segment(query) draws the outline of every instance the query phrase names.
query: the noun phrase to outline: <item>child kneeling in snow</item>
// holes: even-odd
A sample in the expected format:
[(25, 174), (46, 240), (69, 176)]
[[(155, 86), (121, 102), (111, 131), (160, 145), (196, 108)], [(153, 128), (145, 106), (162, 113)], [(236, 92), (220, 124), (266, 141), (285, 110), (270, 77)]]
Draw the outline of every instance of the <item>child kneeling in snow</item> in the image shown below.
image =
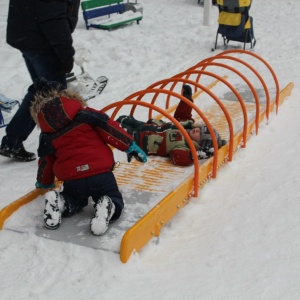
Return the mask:
[(57, 229), (60, 225), (62, 216), (70, 216), (76, 214), (84, 207), (88, 205), (88, 197), (92, 198), (94, 202), (95, 213), (90, 223), (92, 234), (101, 235), (108, 229), (108, 224), (117, 220), (120, 216), (124, 205), (122, 196), (119, 190), (113, 173), (114, 163), (113, 153), (109, 145), (127, 153), (129, 163), (133, 155), (139, 162), (146, 162), (147, 158), (145, 153), (136, 145), (131, 135), (119, 126), (119, 123), (112, 120), (103, 112), (87, 107), (81, 96), (68, 90), (62, 90), (56, 82), (48, 82), (43, 78), (37, 80), (34, 85), (36, 91), (34, 100), (31, 107), (31, 115), (41, 129), (40, 141), (38, 152), (39, 158), (36, 187), (46, 189), (54, 187), (55, 178), (64, 181), (63, 190), (59, 192), (52, 190), (45, 194), (45, 203), (44, 218), (45, 226), (50, 229)]

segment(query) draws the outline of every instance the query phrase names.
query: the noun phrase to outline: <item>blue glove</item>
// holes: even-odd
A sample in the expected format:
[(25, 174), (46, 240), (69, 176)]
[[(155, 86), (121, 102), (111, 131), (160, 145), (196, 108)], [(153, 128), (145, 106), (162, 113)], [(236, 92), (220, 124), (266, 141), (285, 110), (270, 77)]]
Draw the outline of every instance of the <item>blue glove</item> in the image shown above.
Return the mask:
[(36, 187), (42, 189), (48, 189), (55, 188), (56, 184), (55, 186), (55, 183), (50, 184), (46, 185), (42, 184), (37, 181), (35, 184)]
[(143, 163), (147, 162), (147, 157), (144, 151), (138, 146), (137, 146), (135, 142), (133, 141), (130, 147), (125, 151), (127, 154), (127, 159), (130, 164), (131, 161), (133, 156), (134, 158), (140, 162), (144, 162)]

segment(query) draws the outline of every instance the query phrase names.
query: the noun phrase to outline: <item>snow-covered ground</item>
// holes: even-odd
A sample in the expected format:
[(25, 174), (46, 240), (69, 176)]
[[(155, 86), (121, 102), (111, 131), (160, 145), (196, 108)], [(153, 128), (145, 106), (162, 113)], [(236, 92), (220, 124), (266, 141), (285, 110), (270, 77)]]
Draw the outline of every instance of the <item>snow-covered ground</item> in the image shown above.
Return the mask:
[[(293, 0), (286, 1), (274, 0), (270, 1), (253, 1), (251, 9), (257, 42), (255, 52), (269, 62), (278, 77), (281, 89), (293, 80), (295, 86), (292, 95), (279, 109), (279, 115), (272, 114), (268, 125), (262, 124), (258, 135), (250, 139), (246, 147), (235, 154), (233, 161), (220, 170), (216, 179), (210, 180), (200, 192), (162, 231), (158, 245), (153, 240), (138, 254), (133, 255), (127, 264), (122, 264), (117, 254), (40, 238), (32, 233), (21, 234), (5, 229), (0, 232), (0, 300), (13, 299), (160, 299), (251, 300), (255, 299), (272, 300), (300, 300), (300, 242), (297, 237), (300, 233), (299, 177), (300, 121), (299, 115), (300, 109), (299, 99), (300, 67), (298, 17), (300, 2)], [(106, 75), (110, 82), (101, 96), (89, 102), (92, 107), (101, 108), (110, 103), (121, 100), (132, 93), (145, 88), (156, 81), (167, 78), (185, 70), (206, 58), (218, 53), (209, 51), (214, 43), (217, 24), (218, 8), (211, 8), (211, 26), (203, 26), (203, 8), (199, 7), (196, 0), (143, 0), (144, 17), (139, 26), (135, 24), (114, 31), (86, 30), (81, 16), (73, 38), (76, 49), (86, 48), (91, 51), (91, 61), (84, 66), (92, 76)], [(30, 81), (21, 54), (6, 44), (5, 36), (8, 0), (0, 0), (0, 47), (1, 69), (0, 91), (11, 98), (21, 99)], [(18, 163), (0, 156), (0, 209), (34, 188), (36, 168), (36, 162)], [(39, 132), (36, 128), (24, 145), (29, 150), (36, 152)], [(4, 129), (0, 129), (0, 139), (4, 134)], [(20, 226), (24, 220), (17, 220)]]

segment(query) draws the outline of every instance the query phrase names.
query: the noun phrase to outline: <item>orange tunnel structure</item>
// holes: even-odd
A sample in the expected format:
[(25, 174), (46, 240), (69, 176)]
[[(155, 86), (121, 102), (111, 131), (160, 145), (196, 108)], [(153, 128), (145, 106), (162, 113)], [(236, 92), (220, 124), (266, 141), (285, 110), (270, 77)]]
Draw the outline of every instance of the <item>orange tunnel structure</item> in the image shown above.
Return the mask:
[[(278, 108), (291, 93), (294, 83), (289, 83), (284, 89), (280, 90), (278, 80), (271, 66), (263, 59), (253, 52), (245, 50), (229, 50), (203, 60), (194, 66), (170, 78), (157, 81), (143, 90), (138, 91), (117, 102), (108, 105), (101, 109), (114, 119), (124, 107), (130, 108), (130, 115), (136, 116), (137, 109), (142, 109), (147, 111), (148, 118), (162, 118), (175, 124), (185, 137), (194, 157), (197, 157), (196, 150), (188, 134), (181, 124), (174, 118), (172, 114), (179, 102), (183, 101), (192, 107), (194, 119), (205, 123), (212, 137), (214, 152), (213, 156), (203, 161), (194, 160), (194, 166), (190, 169), (190, 173), (185, 176), (175, 189), (169, 191), (163, 198), (132, 226), (124, 233), (120, 246), (120, 260), (125, 263), (134, 251), (139, 252), (148, 242), (151, 238), (159, 236), (161, 228), (192, 198), (199, 196), (199, 190), (209, 179), (217, 176), (218, 168), (231, 161), (236, 150), (246, 147), (247, 141), (254, 133), (258, 134), (259, 124), (264, 121), (268, 123), (270, 113), (274, 111), (278, 114)], [(0, 215), (0, 230), (2, 228), (6, 219), (21, 206), (33, 200), (45, 191), (37, 189), (22, 197), (1, 210)], [(232, 83), (228, 74), (222, 76), (214, 70), (224, 70), (237, 77), (240, 84), (244, 84), (249, 92), (249, 99), (244, 98), (236, 85)], [(271, 100), (271, 91), (264, 77), (265, 74), (255, 68), (255, 63), (248, 63), (248, 57), (263, 65), (268, 74), (273, 78), (272, 86), (275, 93)], [(194, 104), (175, 91), (181, 89), (182, 84), (190, 84), (194, 90)], [(230, 100), (224, 98), (213, 91), (216, 86), (230, 92), (234, 97)], [(215, 127), (227, 141), (226, 145), (219, 149), (213, 127)], [(247, 76), (239, 70), (239, 66), (248, 69), (261, 86), (257, 87), (253, 81), (252, 76)], [(176, 166), (167, 163), (164, 170), (176, 170)], [(203, 82), (203, 78), (215, 80), (207, 86)], [(261, 89), (265, 99), (261, 100), (257, 89)], [(119, 176), (122, 185), (122, 175), (118, 174), (118, 169), (116, 175), (117, 181)], [(204, 103), (211, 103), (205, 106)], [(214, 71), (210, 71), (211, 67)]]

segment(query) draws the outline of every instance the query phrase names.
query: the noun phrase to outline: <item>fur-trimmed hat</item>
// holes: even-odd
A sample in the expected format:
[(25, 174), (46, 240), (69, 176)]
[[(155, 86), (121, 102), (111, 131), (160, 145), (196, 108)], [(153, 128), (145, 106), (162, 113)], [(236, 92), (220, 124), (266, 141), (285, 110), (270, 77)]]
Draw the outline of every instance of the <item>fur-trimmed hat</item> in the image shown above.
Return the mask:
[(35, 95), (34, 100), (30, 108), (30, 112), (33, 119), (41, 128), (42, 131), (54, 131), (65, 125), (72, 120), (76, 113), (82, 108), (86, 106), (86, 104), (82, 97), (78, 94), (72, 91), (67, 89), (63, 89), (61, 85), (55, 82), (49, 82), (43, 78), (35, 81), (34, 85), (35, 91)]

